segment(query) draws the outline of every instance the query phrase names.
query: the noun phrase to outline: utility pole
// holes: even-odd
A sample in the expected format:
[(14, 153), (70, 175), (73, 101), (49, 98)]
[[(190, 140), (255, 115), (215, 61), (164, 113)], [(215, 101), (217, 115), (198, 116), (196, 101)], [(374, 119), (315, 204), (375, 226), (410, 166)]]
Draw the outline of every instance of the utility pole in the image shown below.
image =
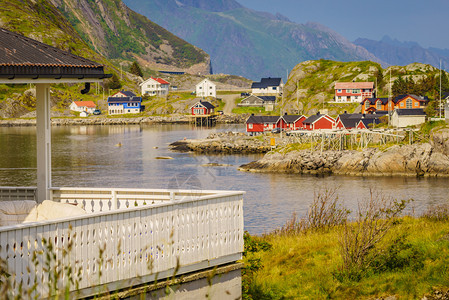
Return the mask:
[(441, 119), (441, 57), (440, 60), (440, 110), (439, 108), (440, 112), (440, 121)]
[(391, 100), (392, 90), (391, 73), (391, 66), (389, 71), (390, 75), (390, 80), (389, 78), (390, 84), (389, 94), (388, 101), (388, 127), (392, 126), (391, 125), (391, 104), (392, 98)]

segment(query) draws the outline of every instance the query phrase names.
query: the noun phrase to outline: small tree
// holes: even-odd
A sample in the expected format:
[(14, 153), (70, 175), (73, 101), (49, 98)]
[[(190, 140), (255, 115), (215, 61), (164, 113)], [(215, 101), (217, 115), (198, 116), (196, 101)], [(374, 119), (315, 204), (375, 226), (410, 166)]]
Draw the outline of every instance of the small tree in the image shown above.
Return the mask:
[(141, 69), (139, 65), (136, 61), (134, 61), (131, 66), (129, 71), (130, 73), (135, 75), (138, 76), (143, 77), (143, 74)]
[(115, 73), (113, 73), (111, 78), (107, 80), (106, 85), (107, 88), (110, 89), (119, 89), (123, 86), (122, 85), (118, 77)]

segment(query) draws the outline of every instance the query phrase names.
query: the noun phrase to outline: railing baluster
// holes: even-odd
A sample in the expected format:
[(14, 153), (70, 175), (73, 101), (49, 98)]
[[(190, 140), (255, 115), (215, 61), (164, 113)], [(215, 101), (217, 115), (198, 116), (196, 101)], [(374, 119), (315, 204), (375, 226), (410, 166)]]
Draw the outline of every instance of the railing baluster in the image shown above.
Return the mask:
[[(33, 252), (47, 252), (48, 243), (52, 242), (56, 256), (56, 261), (52, 261), (49, 267), (52, 271), (56, 264), (62, 268), (68, 265), (72, 267), (73, 277), (80, 268), (79, 288), (84, 289), (100, 284), (130, 280), (137, 277), (158, 273), (175, 268), (178, 257), (181, 267), (237, 254), (243, 251), (243, 229), (242, 192), (200, 191), (193, 200), (191, 191), (148, 190), (128, 189), (62, 188), (53, 188), (51, 194), (54, 201), (65, 203), (83, 203), (88, 214), (68, 219), (50, 220), (0, 228), (0, 257), (8, 261), (8, 270), (16, 275), (13, 287), (18, 290), (19, 283), (23, 282), (23, 288), (30, 288), (36, 280), (38, 284), (36, 293), (43, 297), (48, 296), (48, 272), (46, 272), (45, 255), (37, 255), (38, 263), (34, 266), (32, 260)], [(99, 264), (99, 248), (105, 246), (103, 265)], [(72, 243), (72, 252), (64, 253), (69, 247)], [(43, 245), (42, 238), (47, 240), (46, 248)], [(130, 205), (127, 209), (124, 205), (127, 201)], [(98, 278), (101, 267), (102, 277)]]

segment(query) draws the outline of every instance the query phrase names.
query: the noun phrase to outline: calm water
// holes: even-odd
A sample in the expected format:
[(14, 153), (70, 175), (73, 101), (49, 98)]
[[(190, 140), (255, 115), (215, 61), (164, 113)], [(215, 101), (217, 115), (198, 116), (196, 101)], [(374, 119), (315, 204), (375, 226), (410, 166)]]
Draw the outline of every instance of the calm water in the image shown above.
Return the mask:
[[(415, 199), (410, 209), (419, 214), (430, 205), (449, 202), (447, 186), (449, 179), (389, 177), (309, 176), (278, 174), (254, 174), (236, 171), (239, 165), (258, 159), (261, 155), (200, 155), (171, 152), (168, 148), (168, 143), (185, 138), (202, 138), (215, 131), (243, 130), (242, 126), (221, 126), (211, 129), (196, 129), (186, 125), (167, 125), (129, 126), (65, 126), (52, 128), (52, 186), (66, 186), (160, 188), (242, 190), (247, 192), (244, 199), (245, 229), (254, 234), (258, 234), (272, 230), (283, 225), (295, 212), (300, 216), (304, 215), (315, 193), (321, 189), (337, 188), (339, 196), (349, 208), (356, 208), (357, 199), (367, 196), (371, 188), (399, 199)], [(36, 186), (36, 140), (34, 127), (14, 127), (12, 128), (0, 128), (0, 186)], [(220, 167), (205, 167), (206, 163), (218, 163), (228, 165)], [(156, 156), (170, 156), (174, 158), (170, 160), (157, 160)]]

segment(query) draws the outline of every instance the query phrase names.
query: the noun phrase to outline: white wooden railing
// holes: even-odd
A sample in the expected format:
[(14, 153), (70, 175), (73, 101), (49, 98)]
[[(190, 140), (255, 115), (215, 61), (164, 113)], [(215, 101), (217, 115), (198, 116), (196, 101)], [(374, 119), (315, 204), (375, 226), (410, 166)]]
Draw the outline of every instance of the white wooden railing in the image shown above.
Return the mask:
[[(70, 277), (75, 278), (79, 285), (78, 290), (74, 284), (70, 284), (70, 291), (77, 291), (78, 296), (94, 295), (102, 289), (111, 291), (172, 276), (176, 273), (181, 274), (235, 261), (241, 258), (243, 247), (243, 192), (221, 191), (187, 191), (120, 189), (62, 188), (52, 188), (52, 197), (54, 201), (71, 202), (82, 202), (90, 213), (81, 216), (64, 219), (21, 224), (13, 226), (0, 227), (0, 257), (6, 262), (8, 271), (12, 276), (12, 294), (33, 289), (36, 283), (34, 294), (41, 296), (47, 296), (55, 290), (48, 287), (49, 273), (58, 268), (71, 267), (71, 272), (63, 272), (59, 277), (57, 289), (62, 290)], [(45, 255), (48, 251), (49, 242), (53, 247), (54, 259), (47, 260)], [(38, 257), (33, 261), (36, 252)]]

